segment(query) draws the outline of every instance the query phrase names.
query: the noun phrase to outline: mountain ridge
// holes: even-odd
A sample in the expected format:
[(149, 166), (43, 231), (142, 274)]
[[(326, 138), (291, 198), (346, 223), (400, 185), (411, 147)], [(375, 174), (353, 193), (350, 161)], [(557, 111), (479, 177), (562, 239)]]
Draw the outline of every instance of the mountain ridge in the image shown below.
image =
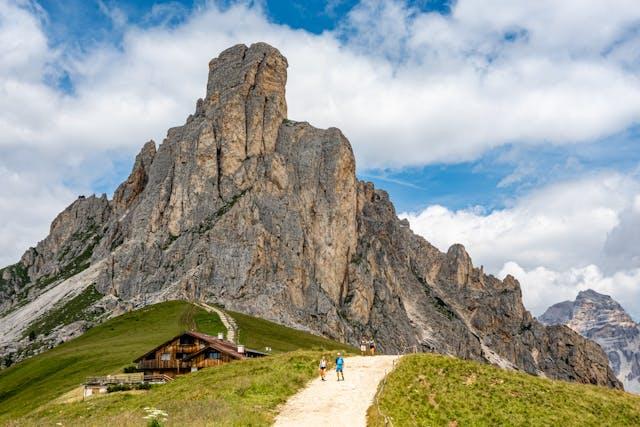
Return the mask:
[[(0, 309), (24, 311), (45, 291), (60, 286), (88, 268), (97, 291), (105, 295), (104, 315), (168, 299), (208, 300), (227, 307), (356, 345), (363, 336), (374, 336), (382, 352), (396, 352), (411, 348), (459, 356), (554, 378), (620, 387), (599, 347), (564, 326), (543, 327), (523, 307), (519, 283), (511, 275), (501, 281), (476, 268), (462, 245), (453, 245), (445, 254), (411, 231), (407, 221), (398, 219), (387, 193), (355, 178), (355, 161), (350, 144), (338, 128), (316, 129), (307, 123), (287, 120), (285, 93), (287, 60), (274, 48), (264, 43), (232, 46), (210, 62), (206, 97), (197, 101), (195, 113), (181, 126), (169, 129), (163, 144), (145, 143), (127, 180), (119, 186), (110, 202), (106, 196), (79, 198), (53, 221), (50, 236), (26, 252), (19, 263), (3, 271), (5, 304)], [(27, 294), (28, 306), (17, 308)], [(12, 348), (5, 339), (0, 348)]]

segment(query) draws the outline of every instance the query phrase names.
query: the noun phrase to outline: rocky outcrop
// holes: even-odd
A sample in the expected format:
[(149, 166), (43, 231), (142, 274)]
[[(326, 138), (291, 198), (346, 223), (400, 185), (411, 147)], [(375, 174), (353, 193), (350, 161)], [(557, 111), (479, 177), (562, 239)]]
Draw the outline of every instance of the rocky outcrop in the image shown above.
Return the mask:
[(105, 194), (100, 197), (80, 197), (55, 218), (51, 225), (49, 235), (35, 247), (27, 250), (18, 263), (0, 270), (0, 315), (16, 305), (23, 304), (61, 281), (80, 273), (90, 265), (94, 249), (102, 238), (105, 225), (112, 215), (111, 204)]
[(607, 354), (611, 366), (618, 379), (624, 384), (625, 389), (640, 394), (640, 327), (626, 312), (621, 305), (609, 296), (598, 293), (592, 290), (587, 290), (579, 293), (575, 301), (566, 301), (553, 305), (540, 317), (540, 321), (549, 325), (563, 324), (575, 331), (599, 344)]
[(112, 203), (113, 208), (116, 215), (125, 215), (129, 209), (133, 206), (144, 189), (148, 181), (150, 168), (156, 153), (155, 141), (150, 141), (145, 144), (135, 160), (132, 172), (126, 181), (119, 186), (115, 191)]
[[(519, 282), (508, 276), (503, 282), (474, 267), (463, 246), (455, 245), (444, 254), (411, 231), (407, 222), (398, 219), (386, 193), (356, 179), (354, 158), (350, 144), (339, 129), (316, 129), (307, 123), (288, 120), (285, 97), (287, 60), (275, 49), (261, 42), (250, 47), (239, 45), (226, 50), (210, 63), (206, 97), (197, 101), (195, 111), (182, 126), (170, 129), (159, 148), (149, 142), (138, 156), (129, 179), (117, 189), (113, 201), (104, 201), (104, 216), (95, 219), (97, 244), (92, 248), (91, 264), (101, 263), (95, 283), (99, 292), (135, 306), (166, 299), (182, 298), (209, 301), (346, 342), (357, 343), (363, 335), (375, 337), (382, 351), (392, 353), (414, 348), (496, 363), (505, 367), (556, 378), (619, 387), (601, 350), (567, 328), (544, 328), (522, 306)], [(68, 220), (67, 229), (85, 228), (89, 218)], [(31, 274), (37, 270), (32, 263), (24, 263)], [(41, 245), (51, 245), (52, 235)]]

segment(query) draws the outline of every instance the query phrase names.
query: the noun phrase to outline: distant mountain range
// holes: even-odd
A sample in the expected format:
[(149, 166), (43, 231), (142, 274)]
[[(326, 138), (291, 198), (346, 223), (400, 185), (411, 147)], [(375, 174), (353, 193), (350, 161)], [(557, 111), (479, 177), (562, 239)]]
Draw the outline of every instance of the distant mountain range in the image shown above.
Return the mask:
[(564, 301), (549, 307), (539, 319), (543, 324), (554, 325), (564, 324), (577, 332), (601, 345), (610, 360), (610, 364), (618, 379), (622, 381), (626, 390), (636, 393), (640, 393), (640, 325), (631, 318), (619, 303), (610, 297), (591, 290), (587, 290), (579, 293), (575, 301)]

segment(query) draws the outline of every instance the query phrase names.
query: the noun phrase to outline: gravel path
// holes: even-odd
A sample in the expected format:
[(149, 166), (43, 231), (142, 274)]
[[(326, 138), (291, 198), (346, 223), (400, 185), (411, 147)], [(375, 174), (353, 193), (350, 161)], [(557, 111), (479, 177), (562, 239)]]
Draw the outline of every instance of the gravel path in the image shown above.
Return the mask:
[(287, 426), (329, 426), (334, 427), (347, 426), (351, 427), (366, 426), (366, 414), (368, 407), (372, 404), (379, 383), (394, 366), (394, 361), (400, 356), (358, 356), (345, 358), (344, 373), (345, 381), (337, 381), (335, 371), (331, 369), (327, 375), (327, 381), (323, 382), (318, 378), (310, 382), (307, 387), (288, 400), (276, 418), (275, 426), (283, 427)]

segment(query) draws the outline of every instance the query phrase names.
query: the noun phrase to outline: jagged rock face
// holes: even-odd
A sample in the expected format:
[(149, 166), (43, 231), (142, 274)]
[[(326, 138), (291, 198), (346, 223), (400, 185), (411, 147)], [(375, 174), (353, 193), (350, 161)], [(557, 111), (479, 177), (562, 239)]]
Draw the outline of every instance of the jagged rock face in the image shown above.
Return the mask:
[[(394, 352), (416, 349), (455, 355), (556, 378), (620, 387), (600, 348), (566, 328), (544, 328), (522, 306), (519, 283), (509, 276), (503, 282), (476, 269), (462, 246), (456, 244), (445, 254), (411, 232), (408, 222), (399, 220), (386, 193), (356, 179), (354, 158), (350, 144), (338, 129), (319, 130), (306, 123), (287, 120), (285, 99), (286, 59), (273, 47), (260, 43), (248, 47), (241, 45), (230, 48), (210, 63), (206, 98), (197, 101), (195, 114), (182, 126), (172, 129), (156, 151), (154, 143), (147, 143), (136, 160), (131, 176), (120, 186), (106, 208), (111, 214), (100, 223), (100, 239), (91, 254), (97, 290), (137, 306), (165, 299), (206, 299), (242, 311), (355, 344), (364, 336), (374, 336), (381, 351)], [(69, 218), (69, 229), (79, 221)]]
[(111, 206), (106, 196), (99, 197), (92, 196), (88, 197), (81, 196), (54, 219), (51, 225), (49, 235), (34, 248), (27, 250), (18, 263), (0, 270), (0, 314), (21, 302), (33, 298), (50, 285), (72, 276), (88, 267), (94, 248), (102, 238), (103, 228), (111, 216)]
[(579, 293), (575, 301), (566, 301), (553, 305), (540, 317), (540, 321), (548, 325), (565, 324), (575, 331), (599, 344), (607, 354), (612, 368), (617, 377), (624, 385), (625, 389), (640, 394), (640, 327), (617, 302), (607, 295), (600, 294), (592, 290), (587, 290)]

